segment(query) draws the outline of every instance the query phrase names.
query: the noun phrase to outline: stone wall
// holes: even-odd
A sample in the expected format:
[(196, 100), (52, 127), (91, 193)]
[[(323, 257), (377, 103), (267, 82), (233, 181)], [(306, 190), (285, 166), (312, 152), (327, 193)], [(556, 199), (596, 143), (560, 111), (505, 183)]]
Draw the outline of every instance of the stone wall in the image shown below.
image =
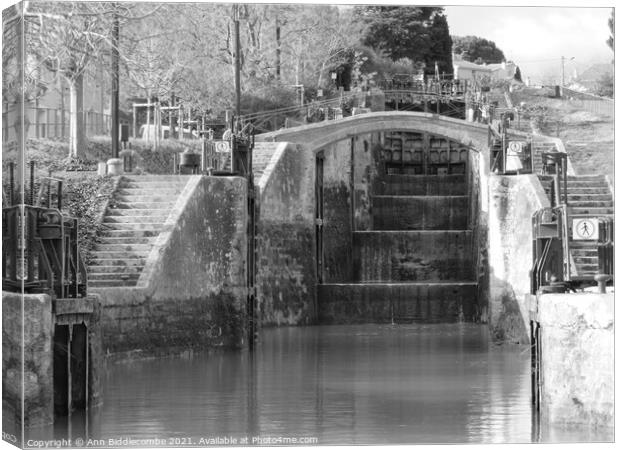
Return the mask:
[(323, 282), (328, 283), (351, 281), (353, 276), (352, 267), (352, 237), (353, 217), (351, 197), (352, 180), (351, 161), (351, 139), (346, 139), (327, 146), (322, 149), (324, 157), (324, 175), (323, 179), (324, 211), (323, 242), (323, 260), (324, 264), (323, 275)]
[(374, 192), (374, 185), (378, 172), (378, 165), (380, 149), (380, 145), (382, 133), (373, 133), (356, 136), (353, 138), (355, 147), (353, 160), (354, 196), (354, 225), (355, 231), (363, 231), (372, 229), (372, 196)]
[[(53, 423), (53, 356), (52, 351), (53, 325), (51, 296), (44, 294), (29, 294), (25, 295), (2, 291), (2, 369), (3, 411), (17, 426), (11, 433), (18, 437), (22, 411), (22, 399), (23, 399), (24, 426), (37, 426)], [(24, 308), (22, 312), (22, 300)]]
[(168, 353), (191, 348), (204, 348), (214, 346), (239, 347), (245, 344), (246, 301), (247, 211), (247, 188), (245, 179), (238, 177), (194, 177), (190, 188), (182, 194), (148, 258), (144, 271), (136, 288), (103, 288), (97, 290), (102, 302), (102, 322), (103, 344), (106, 352)]
[(492, 335), (495, 340), (517, 343), (529, 343), (529, 336), (527, 321), (529, 314), (530, 272), (533, 263), (532, 246), (532, 216), (534, 212), (550, 204), (536, 175), (504, 176), (491, 175), (489, 179), (488, 262), (489, 271), (488, 276), (488, 306), (489, 322)]
[(577, 293), (570, 294), (546, 294), (539, 297), (537, 304), (537, 320), (540, 325), (541, 365), (541, 422), (570, 427), (582, 426), (590, 428), (612, 428), (614, 424), (614, 294)]
[(472, 265), (478, 270), (475, 278), (478, 283), (478, 310), (475, 315), (478, 320), (483, 323), (488, 323), (488, 288), (489, 284), (488, 251), (488, 222), (489, 218), (488, 185), (489, 175), (488, 152), (470, 148), (468, 155), (468, 162), (467, 185), (469, 190), (470, 200), (468, 219), (468, 228), (472, 230)]
[(314, 186), (315, 180), (315, 154), (300, 145), (285, 144), (274, 152), (265, 172), (258, 181), (257, 212), (257, 265), (256, 286), (261, 326), (309, 324), (315, 320), (316, 279), (315, 256), (316, 251), (314, 218), (315, 210)]

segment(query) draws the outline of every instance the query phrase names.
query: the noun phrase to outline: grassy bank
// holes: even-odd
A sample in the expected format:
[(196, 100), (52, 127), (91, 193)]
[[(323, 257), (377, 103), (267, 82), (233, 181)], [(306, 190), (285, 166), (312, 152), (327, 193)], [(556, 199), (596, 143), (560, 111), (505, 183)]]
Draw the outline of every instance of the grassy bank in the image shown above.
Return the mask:
[[(96, 237), (101, 226), (101, 217), (114, 189), (115, 179), (109, 176), (103, 177), (97, 175), (97, 164), (110, 158), (111, 153), (110, 137), (94, 137), (89, 140), (84, 158), (78, 159), (69, 157), (69, 147), (67, 141), (44, 139), (28, 139), (26, 145), (26, 170), (25, 197), (29, 203), (31, 193), (30, 178), (30, 162), (34, 162), (35, 174), (34, 194), (35, 200), (38, 195), (43, 177), (51, 176), (57, 179), (63, 180), (63, 200), (62, 211), (78, 219), (79, 227), (79, 243), (83, 257), (87, 262), (96, 243)], [(171, 174), (173, 166), (173, 155), (189, 148), (198, 149), (201, 141), (166, 141), (156, 151), (152, 145), (138, 140), (131, 143), (134, 173)], [(4, 145), (2, 158), (3, 178), (3, 191), (6, 196), (9, 191), (9, 163), (17, 161), (18, 154), (16, 144)], [(53, 207), (56, 203), (56, 195), (53, 195)], [(3, 196), (3, 206), (5, 206), (5, 196)]]
[(513, 92), (511, 97), (515, 106), (523, 103), (540, 129), (541, 133), (550, 136), (559, 137), (563, 142), (577, 174), (583, 175), (590, 174), (601, 174), (608, 175), (614, 182), (614, 118), (603, 115), (598, 115), (581, 109), (579, 102), (573, 102), (569, 99), (554, 98), (552, 89), (545, 88), (530, 88), (524, 87)]

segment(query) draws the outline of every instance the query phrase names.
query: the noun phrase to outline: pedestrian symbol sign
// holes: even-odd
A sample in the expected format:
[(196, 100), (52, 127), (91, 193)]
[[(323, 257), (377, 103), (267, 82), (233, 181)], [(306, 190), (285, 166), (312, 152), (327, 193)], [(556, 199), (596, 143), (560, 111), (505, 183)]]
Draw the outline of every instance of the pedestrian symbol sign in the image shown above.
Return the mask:
[(573, 240), (598, 240), (598, 220), (593, 218), (574, 218), (572, 227), (573, 233)]

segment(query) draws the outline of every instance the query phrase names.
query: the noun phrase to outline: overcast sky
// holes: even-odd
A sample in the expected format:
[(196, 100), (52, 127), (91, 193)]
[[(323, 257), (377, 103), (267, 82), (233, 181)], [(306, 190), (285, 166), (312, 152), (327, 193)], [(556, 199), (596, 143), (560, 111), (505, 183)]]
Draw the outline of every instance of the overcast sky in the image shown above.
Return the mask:
[[(451, 34), (459, 36), (474, 35), (494, 41), (508, 59), (512, 59), (521, 67), (524, 76), (530, 76), (532, 80), (547, 76), (559, 76), (561, 69), (561, 57), (564, 56), (568, 59), (565, 63), (566, 76), (572, 75), (576, 68), (578, 73), (594, 62), (610, 63), (614, 55), (606, 44), (609, 33), (607, 21), (611, 14), (611, 7), (590, 8), (568, 7), (539, 7), (447, 6), (445, 9)], [(572, 61), (568, 61), (572, 57), (576, 58)]]

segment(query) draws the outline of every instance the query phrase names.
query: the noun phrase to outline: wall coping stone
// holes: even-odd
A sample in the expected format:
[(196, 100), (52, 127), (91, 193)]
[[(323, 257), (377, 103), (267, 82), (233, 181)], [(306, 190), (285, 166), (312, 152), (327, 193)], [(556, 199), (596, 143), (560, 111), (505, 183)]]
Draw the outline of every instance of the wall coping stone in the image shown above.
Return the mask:
[(573, 328), (579, 323), (589, 328), (606, 329), (614, 326), (614, 294), (610, 293), (603, 294), (597, 293), (564, 293), (560, 294), (545, 294), (537, 296), (537, 318), (541, 327), (568, 328)]

